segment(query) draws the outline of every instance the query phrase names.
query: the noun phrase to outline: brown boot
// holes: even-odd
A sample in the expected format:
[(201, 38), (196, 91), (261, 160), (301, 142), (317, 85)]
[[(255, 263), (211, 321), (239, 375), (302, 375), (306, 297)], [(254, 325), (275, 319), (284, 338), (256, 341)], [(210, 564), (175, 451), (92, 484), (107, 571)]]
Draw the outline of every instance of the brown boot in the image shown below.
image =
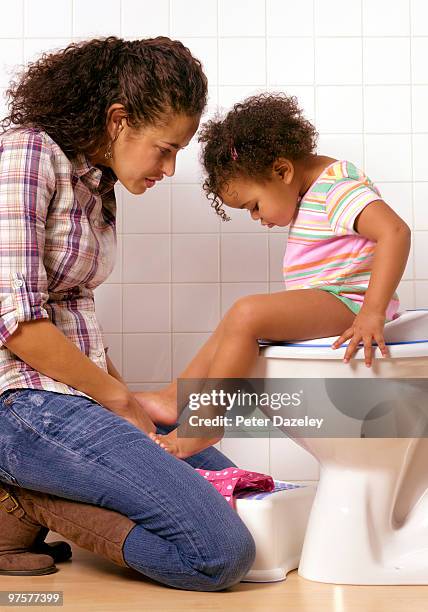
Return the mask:
[(30, 549), (39, 533), (41, 526), (26, 516), (24, 511), (6, 491), (0, 489), (0, 506), (3, 512), (0, 511), (0, 575), (42, 575), (54, 573), (57, 569), (51, 556), (44, 554), (34, 554)]
[(72, 558), (72, 551), (71, 547), (68, 543), (63, 541), (45, 542), (45, 538), (49, 532), (49, 529), (42, 527), (31, 548), (31, 552), (35, 553), (48, 555), (52, 557), (55, 563), (67, 561)]
[(10, 513), (15, 516), (21, 509), (26, 519), (37, 525), (39, 529), (43, 527), (59, 533), (79, 546), (106, 558), (123, 567), (127, 567), (123, 557), (122, 549), (125, 540), (130, 531), (135, 527), (135, 523), (128, 518), (116, 512), (92, 505), (76, 502), (51, 495), (37, 492), (1, 483), (3, 494), (0, 488), (0, 499), (6, 492), (19, 508)]

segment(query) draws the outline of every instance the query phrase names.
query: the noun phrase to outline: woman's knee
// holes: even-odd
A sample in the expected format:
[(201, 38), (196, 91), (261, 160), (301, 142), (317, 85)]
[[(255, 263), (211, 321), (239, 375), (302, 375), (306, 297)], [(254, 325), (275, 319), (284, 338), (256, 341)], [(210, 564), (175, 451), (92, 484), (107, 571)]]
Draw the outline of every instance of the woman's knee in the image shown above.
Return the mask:
[(207, 550), (206, 561), (200, 569), (206, 578), (204, 582), (198, 590), (217, 591), (230, 587), (242, 580), (254, 563), (256, 552), (254, 540), (244, 523), (236, 516), (237, 520), (230, 531), (224, 532), (223, 537), (217, 537), (213, 548)]

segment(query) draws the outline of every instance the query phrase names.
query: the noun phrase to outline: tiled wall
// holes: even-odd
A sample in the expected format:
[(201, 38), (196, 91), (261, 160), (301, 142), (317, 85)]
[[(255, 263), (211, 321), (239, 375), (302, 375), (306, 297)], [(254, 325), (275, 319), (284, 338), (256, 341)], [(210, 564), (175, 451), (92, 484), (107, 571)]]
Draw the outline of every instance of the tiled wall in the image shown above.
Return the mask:
[[(165, 34), (182, 40), (203, 61), (210, 84), (210, 115), (217, 105), (224, 107), (260, 89), (284, 90), (297, 95), (306, 112), (320, 132), (319, 151), (332, 156), (348, 158), (363, 167), (380, 188), (387, 200), (413, 229), (413, 251), (399, 290), (404, 308), (428, 306), (428, 3), (424, 0), (170, 0), (92, 0), (15, 0), (3, 3), (0, 24), (0, 87), (5, 89), (15, 65), (27, 62), (42, 51), (66, 46), (71, 40), (114, 34), (134, 38)], [(96, 292), (98, 310), (110, 347), (110, 353), (132, 388), (159, 388), (179, 372), (216, 325), (222, 313), (240, 295), (281, 289), (281, 259), (286, 236), (282, 231), (261, 229), (241, 212), (228, 225), (219, 222), (201, 193), (196, 143), (179, 156), (176, 175), (139, 198), (119, 189), (119, 244), (117, 266), (106, 284)], [(318, 477), (316, 463), (295, 446), (280, 440), (228, 440), (222, 446), (243, 466), (269, 471), (283, 478), (310, 479)]]

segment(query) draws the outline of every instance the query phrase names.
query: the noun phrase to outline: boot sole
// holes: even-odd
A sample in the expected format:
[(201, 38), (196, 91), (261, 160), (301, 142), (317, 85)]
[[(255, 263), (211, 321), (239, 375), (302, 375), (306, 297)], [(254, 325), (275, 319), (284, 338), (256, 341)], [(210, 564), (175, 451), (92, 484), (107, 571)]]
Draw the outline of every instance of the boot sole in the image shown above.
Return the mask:
[(37, 570), (0, 570), (0, 576), (6, 575), (21, 576), (38, 576), (52, 574), (60, 570), (54, 565), (48, 567)]

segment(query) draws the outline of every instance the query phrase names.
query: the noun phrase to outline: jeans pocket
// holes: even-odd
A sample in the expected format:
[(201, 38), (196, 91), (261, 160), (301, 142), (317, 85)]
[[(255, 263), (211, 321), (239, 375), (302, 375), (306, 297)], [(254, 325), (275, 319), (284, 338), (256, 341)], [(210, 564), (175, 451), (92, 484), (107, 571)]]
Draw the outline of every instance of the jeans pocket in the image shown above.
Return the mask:
[(23, 393), (24, 393), (28, 390), (26, 389), (21, 389), (17, 390), (11, 390), (11, 392), (7, 391), (0, 396), (0, 400), (2, 400), (4, 405), (9, 406), (13, 405), (14, 401)]
[(19, 486), (19, 484), (15, 477), (10, 474), (5, 470), (1, 467), (0, 468), (0, 481), (10, 484)]

